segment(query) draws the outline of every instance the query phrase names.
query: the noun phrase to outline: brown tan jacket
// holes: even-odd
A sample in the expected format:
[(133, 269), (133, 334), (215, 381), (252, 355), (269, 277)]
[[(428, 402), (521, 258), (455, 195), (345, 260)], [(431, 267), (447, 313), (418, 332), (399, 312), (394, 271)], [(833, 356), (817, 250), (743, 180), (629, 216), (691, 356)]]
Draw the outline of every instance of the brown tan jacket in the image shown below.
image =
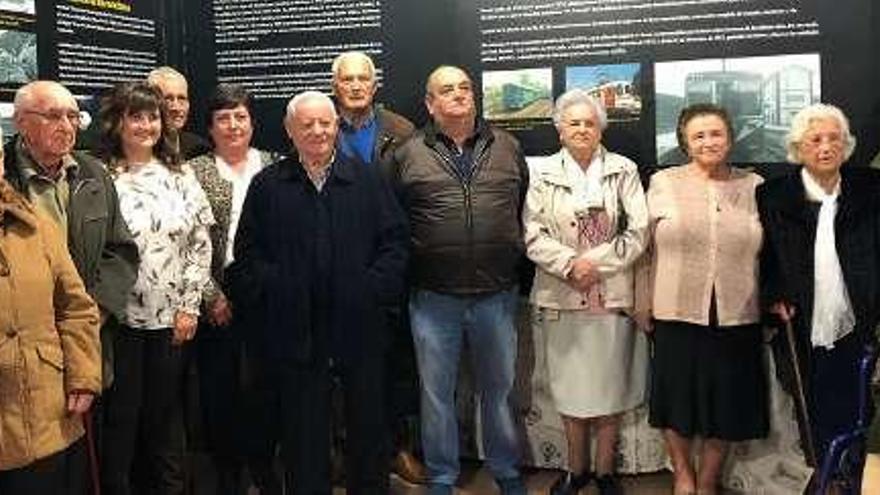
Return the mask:
[(87, 294), (68, 253), (64, 239), (52, 222), (37, 215), (31, 206), (0, 178), (0, 470), (14, 469), (63, 450), (83, 434), (81, 417), (69, 415), (66, 410), (66, 393), (76, 390), (97, 392), (101, 389), (100, 346), (98, 335), (99, 320), (97, 306)]

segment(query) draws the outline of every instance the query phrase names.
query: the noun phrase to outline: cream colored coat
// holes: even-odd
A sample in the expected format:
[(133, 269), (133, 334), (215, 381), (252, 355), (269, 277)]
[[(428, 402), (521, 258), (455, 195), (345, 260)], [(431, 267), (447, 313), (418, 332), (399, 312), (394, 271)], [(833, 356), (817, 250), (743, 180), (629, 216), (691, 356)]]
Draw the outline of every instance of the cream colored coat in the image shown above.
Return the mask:
[(67, 251), (63, 236), (51, 221), (36, 215), (32, 207), (0, 179), (0, 227), (0, 471), (18, 468), (65, 449), (83, 434), (82, 417), (69, 415), (66, 410), (67, 393), (76, 390), (99, 392), (101, 383), (100, 365), (99, 320), (97, 306), (87, 294)]
[(585, 257), (597, 266), (603, 286), (606, 309), (630, 310), (633, 306), (633, 263), (640, 257), (648, 242), (648, 216), (645, 196), (636, 164), (625, 157), (609, 152), (600, 147), (596, 152), (601, 154), (603, 164), (602, 183), (604, 207), (613, 229), (618, 227), (621, 214), (626, 216), (626, 228), (618, 230), (610, 241), (587, 250), (578, 248), (578, 231), (571, 180), (565, 170), (564, 162), (568, 154), (562, 152), (530, 161), (530, 182), (524, 210), (525, 238), (528, 256), (537, 266), (531, 297), (533, 304), (542, 307), (567, 310), (583, 309), (583, 296), (565, 280), (572, 263), (577, 257)]

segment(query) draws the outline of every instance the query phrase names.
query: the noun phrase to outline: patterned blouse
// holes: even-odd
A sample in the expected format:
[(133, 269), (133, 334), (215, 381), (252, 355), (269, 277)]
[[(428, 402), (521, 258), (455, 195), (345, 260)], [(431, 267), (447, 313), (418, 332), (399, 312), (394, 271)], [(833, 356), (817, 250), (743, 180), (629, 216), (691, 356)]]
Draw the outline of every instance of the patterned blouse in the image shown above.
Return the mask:
[(129, 295), (124, 323), (130, 327), (142, 329), (159, 329), (173, 327), (175, 313), (179, 311), (198, 316), (202, 292), (209, 278), (211, 259), (211, 245), (208, 228), (215, 222), (209, 204), (201, 187), (188, 167), (184, 166), (183, 173), (174, 173), (154, 159), (146, 164), (131, 165), (128, 170), (119, 174), (115, 181), (120, 203), (120, 209), (138, 247), (141, 260), (137, 281)]
[[(591, 208), (577, 216), (578, 230), (579, 252), (585, 252), (599, 245), (609, 241), (613, 236), (609, 217), (605, 209)], [(583, 293), (585, 304), (584, 310), (597, 313), (605, 312), (605, 296), (602, 283), (596, 283)]]

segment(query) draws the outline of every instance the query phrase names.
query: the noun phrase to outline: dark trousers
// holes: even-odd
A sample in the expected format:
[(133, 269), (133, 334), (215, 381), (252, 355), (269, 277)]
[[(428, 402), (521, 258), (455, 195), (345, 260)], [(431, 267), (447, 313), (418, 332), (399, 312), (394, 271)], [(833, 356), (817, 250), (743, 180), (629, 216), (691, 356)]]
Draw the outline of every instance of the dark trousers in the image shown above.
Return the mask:
[(395, 448), (400, 449), (412, 450), (417, 442), (418, 418), (420, 396), (419, 381), (412, 335), (409, 325), (409, 315), (404, 308), (393, 308), (388, 316), (391, 341), (387, 355), (386, 382), (388, 401), (388, 417)]
[[(182, 391), (184, 379), (185, 347), (171, 344), (172, 329), (144, 330), (121, 327), (114, 337), (114, 363), (115, 381), (106, 393), (104, 407), (104, 428), (102, 434), (102, 482), (104, 495), (128, 495), (132, 493), (183, 494), (185, 486), (184, 460), (185, 444), (182, 409)], [(132, 471), (136, 474), (138, 490), (133, 488)]]
[[(822, 462), (832, 440), (837, 436), (854, 430), (859, 414), (859, 393), (864, 384), (860, 376), (859, 367), (862, 357), (867, 354), (865, 340), (858, 332), (853, 332), (837, 341), (832, 349), (812, 348), (811, 363), (810, 392), (807, 399), (811, 415), (813, 436), (818, 462)], [(873, 408), (869, 398), (868, 411), (869, 415), (873, 415)]]
[(200, 390), (199, 396), (201, 405), (206, 447), (214, 462), (217, 473), (217, 493), (232, 494), (241, 492), (240, 472), (247, 465), (255, 483), (265, 494), (280, 491), (280, 483), (273, 470), (274, 457), (277, 443), (277, 400), (266, 378), (262, 365), (254, 354), (254, 346), (241, 338), (248, 328), (240, 328), (235, 321), (229, 327), (219, 328), (204, 324), (199, 330), (196, 349)]
[(50, 494), (55, 495), (84, 495), (88, 493), (88, 478), (85, 439), (83, 438), (73, 443), (66, 449), (38, 460), (24, 467), (0, 472), (0, 495)]
[[(282, 458), (291, 480), (288, 488), (298, 495), (331, 494), (330, 455), (331, 392), (332, 380), (329, 359), (307, 364), (280, 363), (275, 367), (275, 375), (280, 399)], [(334, 367), (334, 372), (338, 373), (343, 392), (346, 439), (346, 488), (349, 495), (388, 493), (388, 443), (384, 400), (385, 361), (381, 355), (362, 357), (359, 362)]]
[(234, 494), (240, 491), (239, 475), (244, 457), (240, 447), (244, 433), (241, 371), (242, 361), (242, 344), (232, 333), (232, 328), (218, 328), (203, 324), (199, 330), (196, 344), (199, 386), (199, 400), (201, 408), (201, 416), (206, 447), (213, 461), (217, 474), (218, 493)]

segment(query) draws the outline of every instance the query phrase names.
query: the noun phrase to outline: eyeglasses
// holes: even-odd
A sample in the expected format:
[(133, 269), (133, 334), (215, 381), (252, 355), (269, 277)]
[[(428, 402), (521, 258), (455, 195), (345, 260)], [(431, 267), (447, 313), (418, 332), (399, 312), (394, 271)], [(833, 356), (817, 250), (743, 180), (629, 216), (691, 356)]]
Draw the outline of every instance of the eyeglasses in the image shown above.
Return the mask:
[(801, 141), (801, 145), (810, 148), (815, 148), (820, 146), (824, 143), (826, 143), (830, 146), (835, 147), (844, 146), (844, 138), (842, 134), (838, 133), (833, 133), (821, 134), (817, 133), (817, 134), (808, 135)]
[(60, 124), (65, 117), (67, 118), (68, 122), (75, 126), (79, 126), (82, 117), (78, 111), (70, 110), (50, 110), (45, 112), (33, 110), (26, 110), (24, 113), (37, 115), (47, 122), (55, 125)]

